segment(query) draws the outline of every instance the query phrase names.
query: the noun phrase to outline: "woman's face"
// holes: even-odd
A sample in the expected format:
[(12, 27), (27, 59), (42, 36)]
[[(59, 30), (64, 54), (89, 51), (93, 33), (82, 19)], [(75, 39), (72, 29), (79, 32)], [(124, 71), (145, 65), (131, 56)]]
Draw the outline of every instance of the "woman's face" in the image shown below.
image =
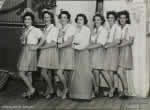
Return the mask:
[(24, 24), (27, 26), (31, 26), (32, 24), (32, 20), (31, 16), (25, 16), (24, 20)]
[(51, 19), (52, 19), (50, 15), (47, 13), (45, 13), (44, 16), (43, 20), (44, 20), (45, 25), (47, 25), (51, 24)]
[(84, 18), (81, 16), (80, 15), (77, 19), (77, 24), (80, 26), (84, 25)]
[(69, 21), (69, 19), (68, 19), (66, 14), (61, 14), (60, 23), (60, 24), (64, 25), (68, 23)]
[(121, 25), (125, 25), (126, 24), (128, 19), (127, 19), (126, 15), (120, 15), (119, 20)]
[(96, 27), (99, 27), (102, 23), (102, 21), (100, 17), (96, 16), (94, 19), (94, 23)]
[(115, 23), (115, 16), (113, 14), (109, 14), (108, 19), (109, 24), (112, 25)]

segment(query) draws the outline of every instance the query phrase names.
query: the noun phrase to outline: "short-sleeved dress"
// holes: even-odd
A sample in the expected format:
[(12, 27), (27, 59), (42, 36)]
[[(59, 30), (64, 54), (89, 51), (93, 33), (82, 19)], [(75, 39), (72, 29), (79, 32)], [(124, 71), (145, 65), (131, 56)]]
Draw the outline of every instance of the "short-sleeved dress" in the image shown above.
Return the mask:
[[(73, 43), (75, 50), (75, 69), (71, 79), (70, 90), (70, 97), (74, 99), (91, 99), (93, 94), (93, 85), (92, 80), (93, 82), (93, 77), (90, 68), (89, 57), (89, 53), (88, 49), (86, 49), (85, 48), (89, 45), (90, 37), (90, 29), (88, 27), (84, 26), (83, 26), (80, 32), (76, 33), (74, 37)], [(74, 45), (74, 44), (79, 43), (79, 45)], [(85, 49), (83, 50), (81, 49)]]
[(39, 40), (43, 35), (42, 31), (39, 29), (33, 26), (32, 25), (29, 29), (24, 32), (22, 36), (23, 40), (23, 46), (22, 51), (20, 55), (19, 60), (17, 65), (18, 71), (36, 71), (37, 69), (37, 51), (33, 51), (31, 50), (32, 46), (33, 46), (37, 45)]
[[(60, 64), (59, 68), (61, 69), (68, 70), (73, 70), (74, 68), (74, 62), (75, 64), (74, 59), (75, 61), (74, 56), (75, 54), (73, 48), (72, 50), (72, 45), (69, 45), (69, 46), (59, 49), (59, 66)], [(73, 25), (69, 24), (67, 24), (64, 28), (60, 28), (59, 30), (58, 43), (63, 43), (67, 41), (71, 36), (72, 38), (75, 32), (75, 27)]]
[[(38, 64), (39, 67), (49, 69), (58, 69), (59, 65), (58, 55), (58, 51), (57, 47), (51, 47), (46, 49), (42, 49), (41, 48), (40, 53)], [(48, 44), (54, 41), (55, 42), (57, 42), (58, 33), (58, 29), (52, 24), (50, 25), (46, 28), (44, 30), (45, 44)]]
[[(119, 62), (119, 66), (126, 69), (133, 69), (133, 62), (132, 49), (132, 45), (130, 44), (122, 47), (120, 47), (120, 53)], [(130, 25), (126, 24), (124, 28), (122, 29), (121, 42), (125, 42), (129, 40), (130, 40), (130, 38), (134, 36)]]
[[(110, 47), (112, 48), (107, 48), (106, 51), (105, 60), (104, 69), (106, 70), (113, 71), (117, 71), (119, 62), (119, 48), (117, 47)], [(108, 43), (112, 43), (116, 41), (116, 40), (120, 40), (121, 34), (121, 28), (118, 24), (114, 24), (111, 29), (108, 29), (108, 34), (109, 32), (108, 37), (108, 38), (106, 42)]]
[[(104, 47), (98, 47), (100, 48), (95, 48), (90, 50), (90, 60), (91, 68), (94, 69), (104, 69), (105, 56), (106, 50), (105, 51)], [(94, 34), (90, 36), (92, 37), (91, 38), (90, 42), (93, 44), (99, 44), (99, 43), (103, 45), (105, 44), (107, 37), (108, 33), (106, 29), (102, 26), (100, 26), (97, 32), (95, 28), (94, 30)]]

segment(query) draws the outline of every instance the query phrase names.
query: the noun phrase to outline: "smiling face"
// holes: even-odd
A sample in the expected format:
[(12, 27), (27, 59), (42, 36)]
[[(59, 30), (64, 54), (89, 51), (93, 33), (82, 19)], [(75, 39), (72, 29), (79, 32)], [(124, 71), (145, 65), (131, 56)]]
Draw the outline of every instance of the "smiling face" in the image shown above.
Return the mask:
[(45, 18), (43, 18), (45, 25), (49, 26), (47, 25), (51, 24), (51, 19), (52, 19), (50, 15), (47, 13), (45, 13), (43, 17)]
[(115, 16), (113, 14), (109, 14), (108, 19), (109, 24), (112, 25), (115, 23)]
[(97, 28), (102, 24), (102, 19), (100, 17), (96, 16), (94, 19), (94, 23)]
[(69, 22), (69, 20), (66, 14), (61, 14), (60, 20), (60, 24), (65, 25)]
[(80, 26), (84, 25), (84, 18), (82, 16), (78, 16), (77, 19), (77, 25)]
[(128, 20), (126, 15), (120, 15), (119, 20), (119, 21), (122, 26), (126, 24), (127, 23), (127, 19)]
[(24, 18), (24, 22), (25, 26), (29, 27), (30, 26), (32, 25), (32, 20), (31, 16), (25, 16)]

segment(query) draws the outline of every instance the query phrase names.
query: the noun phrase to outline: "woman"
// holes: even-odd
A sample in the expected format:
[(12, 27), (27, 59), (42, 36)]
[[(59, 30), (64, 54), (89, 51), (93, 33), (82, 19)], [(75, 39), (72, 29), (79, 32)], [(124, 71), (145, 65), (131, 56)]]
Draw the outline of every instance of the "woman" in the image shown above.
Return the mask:
[(51, 97), (54, 92), (52, 85), (52, 70), (57, 71), (59, 65), (58, 58), (57, 42), (58, 30), (54, 25), (55, 25), (55, 22), (53, 13), (52, 13), (45, 9), (44, 11), (43, 9), (42, 17), (45, 24), (44, 33), (44, 39), (45, 39), (42, 46), (40, 48), (40, 53), (38, 65), (41, 69), (41, 74), (47, 83), (47, 89), (45, 93), (43, 94), (47, 99), (51, 98)]
[(32, 85), (32, 72), (36, 71), (37, 69), (37, 51), (36, 51), (39, 46), (38, 41), (42, 38), (43, 34), (42, 34), (41, 30), (33, 26), (32, 27), (34, 20), (34, 15), (31, 9), (27, 8), (28, 9), (25, 9), (23, 14), (22, 15), (22, 19), (25, 25), (25, 29), (23, 34), (21, 38), (21, 41), (23, 45), (23, 47), (20, 58), (19, 57), (18, 67), (19, 75), (24, 82), (28, 89), (27, 92), (23, 93), (22, 97), (26, 97), (30, 99), (34, 96), (35, 96), (36, 91), (34, 87)]
[(131, 29), (130, 22), (129, 12), (127, 11), (123, 11), (119, 12), (119, 25), (120, 25), (122, 30), (121, 35), (121, 44), (119, 46), (120, 52), (119, 65), (118, 72), (122, 83), (123, 89), (123, 93), (121, 95), (122, 98), (124, 98), (129, 95), (128, 93), (128, 89), (127, 74), (127, 70), (129, 70), (133, 69), (133, 63), (132, 48), (133, 43), (134, 39), (134, 37), (133, 33)]
[(77, 24), (76, 28), (76, 32), (74, 36), (73, 45), (72, 43), (72, 48), (75, 49), (75, 71), (72, 76), (71, 82), (70, 93), (70, 97), (74, 99), (91, 99), (93, 94), (93, 85), (95, 85), (95, 83), (93, 83), (94, 79), (93, 76), (90, 71), (89, 60), (89, 55), (88, 48), (90, 37), (90, 30), (86, 25), (88, 21), (86, 16), (83, 14), (78, 14), (76, 17), (75, 21)]
[(100, 80), (100, 74), (104, 69), (104, 64), (105, 58), (104, 60), (105, 54), (105, 52), (104, 45), (106, 41), (108, 33), (106, 29), (104, 27), (105, 20), (103, 16), (99, 14), (96, 14), (93, 18), (94, 26), (94, 30), (91, 36), (90, 45), (88, 48), (90, 52), (90, 58), (91, 62), (90, 62), (92, 70), (92, 72), (94, 76), (96, 83), (97, 88), (96, 92), (97, 96), (99, 92)]
[(119, 48), (117, 47), (119, 44), (120, 43), (121, 29), (117, 23), (116, 24), (117, 16), (116, 12), (112, 11), (108, 11), (110, 12), (107, 12), (108, 28), (107, 27), (108, 31), (108, 34), (109, 32), (108, 37), (106, 43), (104, 47), (106, 48), (105, 64), (104, 68), (105, 72), (104, 76), (105, 74), (105, 80), (106, 78), (110, 87), (109, 96), (109, 97), (113, 97), (114, 91), (115, 90), (114, 87), (113, 82), (114, 84), (114, 73), (116, 73), (118, 68), (118, 62), (119, 52)]
[(71, 46), (73, 40), (73, 36), (75, 32), (75, 28), (70, 24), (69, 24), (71, 17), (70, 13), (67, 11), (61, 11), (61, 12), (58, 17), (61, 25), (61, 28), (59, 29), (58, 40), (58, 44), (60, 59), (60, 64), (58, 72), (59, 77), (61, 80), (64, 86), (63, 95), (62, 93), (62, 98), (65, 99), (66, 97), (66, 95), (68, 91), (69, 83), (68, 85), (66, 84), (71, 82), (69, 81), (72, 74), (74, 70), (74, 51)]

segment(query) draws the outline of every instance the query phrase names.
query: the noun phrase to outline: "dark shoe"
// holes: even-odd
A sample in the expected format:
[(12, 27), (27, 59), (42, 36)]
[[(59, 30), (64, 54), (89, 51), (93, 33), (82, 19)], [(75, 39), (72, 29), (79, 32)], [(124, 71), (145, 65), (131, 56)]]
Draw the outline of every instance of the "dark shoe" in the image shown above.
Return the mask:
[(127, 91), (125, 91), (121, 93), (119, 97), (121, 99), (128, 99), (129, 97)]
[(29, 100), (33, 100), (38, 94), (39, 93), (35, 90), (32, 94), (28, 95), (28, 97), (27, 97)]
[(23, 98), (27, 98), (28, 96), (28, 92), (24, 92), (21, 97)]
[(126, 99), (124, 100), (129, 99), (129, 96), (125, 95), (124, 95), (122, 95), (118, 98), (122, 99)]

